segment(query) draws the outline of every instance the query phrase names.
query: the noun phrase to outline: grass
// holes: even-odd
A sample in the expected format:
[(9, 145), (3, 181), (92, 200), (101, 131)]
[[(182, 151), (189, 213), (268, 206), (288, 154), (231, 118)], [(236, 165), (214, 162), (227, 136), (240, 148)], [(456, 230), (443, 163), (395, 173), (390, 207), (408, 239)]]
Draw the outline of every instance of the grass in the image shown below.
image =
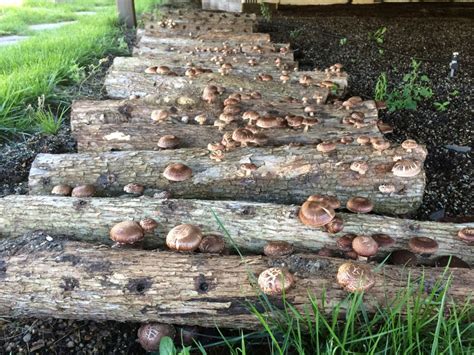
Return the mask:
[[(108, 55), (129, 55), (128, 48), (124, 40), (123, 31), (118, 24), (114, 8), (102, 11), (96, 15), (81, 17), (77, 23), (56, 30), (41, 32), (29, 39), (12, 46), (0, 47), (0, 140), (8, 138), (13, 134), (33, 132), (43, 125), (38, 125), (35, 115), (27, 114), (37, 107), (38, 97), (44, 97), (47, 106), (56, 107), (63, 107), (68, 105), (73, 98), (66, 94), (62, 87), (75, 85), (81, 82), (85, 77), (87, 69), (90, 65), (97, 65), (101, 58)], [(71, 8), (80, 9), (87, 9), (92, 4), (113, 4), (113, 1), (101, 1), (81, 0), (66, 4)], [(136, 3), (139, 14), (159, 2), (156, 0), (137, 0)], [(55, 4), (48, 3), (44, 5), (47, 8)], [(29, 2), (38, 5), (39, 1)]]

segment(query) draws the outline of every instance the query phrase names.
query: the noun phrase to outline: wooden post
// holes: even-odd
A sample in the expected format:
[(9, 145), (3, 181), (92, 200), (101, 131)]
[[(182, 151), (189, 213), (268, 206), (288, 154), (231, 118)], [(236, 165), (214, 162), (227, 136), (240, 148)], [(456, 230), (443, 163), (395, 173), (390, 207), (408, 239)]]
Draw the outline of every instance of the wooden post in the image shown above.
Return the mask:
[(137, 24), (135, 10), (134, 0), (116, 0), (117, 7), (119, 16), (119, 20), (121, 24), (126, 24), (127, 28), (131, 28), (136, 27)]

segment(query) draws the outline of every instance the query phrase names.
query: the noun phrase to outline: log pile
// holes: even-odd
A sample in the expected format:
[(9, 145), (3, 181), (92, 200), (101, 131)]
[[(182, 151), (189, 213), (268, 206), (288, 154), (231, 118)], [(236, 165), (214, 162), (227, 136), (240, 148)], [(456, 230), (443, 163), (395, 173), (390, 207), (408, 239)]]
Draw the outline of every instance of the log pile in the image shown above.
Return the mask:
[[(469, 236), (461, 240), (458, 233), (472, 231), (472, 224), (441, 224), (368, 214), (348, 213), (343, 206), (354, 196), (368, 197), (376, 213), (398, 215), (413, 212), (421, 204), (425, 182), (423, 165), (427, 150), (413, 142), (389, 145), (383, 135), (391, 129), (378, 120), (378, 103), (357, 97), (341, 101), (349, 79), (339, 64), (325, 71), (289, 72), (298, 66), (288, 45), (272, 43), (268, 34), (254, 33), (255, 16), (173, 10), (147, 17), (132, 58), (116, 58), (104, 83), (111, 100), (74, 102), (70, 124), (78, 143), (79, 154), (37, 155), (29, 176), (30, 195), (0, 198), (0, 315), (149, 322), (153, 321), (239, 328), (258, 328), (259, 322), (248, 310), (249, 301), (264, 313), (264, 300), (255, 280), (268, 267), (284, 267), (294, 275), (295, 286), (286, 292), (286, 299), (301, 311), (308, 303), (308, 289), (318, 298), (326, 291), (326, 311), (347, 297), (347, 292), (336, 281), (336, 273), (348, 251), (341, 252), (338, 242), (345, 234), (367, 235), (388, 234), (394, 241), (362, 267), (373, 269), (375, 286), (363, 295), (369, 312), (388, 305), (408, 284), (408, 273), (415, 288), (424, 274), (424, 290), (451, 274), (452, 278), (447, 301), (462, 304), (473, 294), (469, 287), (474, 280), (472, 270), (443, 274), (443, 269), (373, 265), (395, 250), (408, 249), (414, 237), (430, 237), (438, 243), (436, 252), (419, 254), (418, 263), (431, 267), (438, 256), (453, 255), (472, 265), (474, 260)], [(245, 256), (163, 251), (164, 237), (174, 226), (184, 223), (196, 224), (204, 233), (223, 234), (228, 249), (244, 251)], [(336, 212), (344, 227), (330, 235), (328, 228), (303, 225), (299, 206), (313, 194), (336, 195), (343, 204)], [(159, 226), (132, 247), (110, 248), (109, 231), (120, 221), (141, 221), (145, 218), (153, 218)], [(90, 183), (96, 191), (94, 197), (64, 197), (50, 196), (59, 183), (72, 187)], [(276, 258), (259, 256), (267, 242), (277, 240), (291, 243), (299, 254)], [(163, 175), (171, 163), (184, 163), (191, 171), (186, 180), (172, 181)], [(279, 128), (266, 128), (243, 121), (245, 111), (278, 123)], [(164, 135), (174, 135), (180, 140), (177, 149), (158, 150), (158, 141)], [(254, 139), (240, 147), (232, 137), (244, 128)], [(282, 307), (281, 295), (267, 297), (273, 307)], [(132, 196), (125, 193), (131, 185), (145, 190)], [(289, 125), (295, 117), (305, 121), (306, 128)], [(223, 125), (221, 116), (227, 110), (235, 116)], [(159, 65), (168, 67), (168, 74), (156, 74)], [(317, 202), (329, 215), (332, 209), (324, 202)], [(401, 176), (392, 170), (403, 161)], [(205, 91), (212, 91), (213, 98), (205, 98)], [(340, 258), (325, 257), (315, 253), (336, 255)], [(232, 63), (224, 72), (222, 63)], [(410, 163), (415, 172), (407, 174)]]

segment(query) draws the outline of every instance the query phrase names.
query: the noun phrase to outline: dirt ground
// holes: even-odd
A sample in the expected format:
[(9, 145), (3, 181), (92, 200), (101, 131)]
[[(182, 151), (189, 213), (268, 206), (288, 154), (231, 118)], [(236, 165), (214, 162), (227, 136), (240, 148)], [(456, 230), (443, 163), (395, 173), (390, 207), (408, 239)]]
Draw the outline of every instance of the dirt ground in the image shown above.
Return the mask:
[[(393, 142), (400, 142), (409, 137), (427, 145), (429, 154), (425, 166), (428, 178), (424, 200), (415, 217), (419, 219), (465, 218), (472, 219), (473, 213), (472, 195), (473, 181), (472, 145), (474, 52), (472, 38), (474, 6), (416, 4), (399, 6), (345, 6), (287, 9), (274, 13), (270, 22), (261, 21), (259, 32), (269, 32), (274, 42), (291, 42), (301, 69), (324, 68), (337, 62), (343, 63), (350, 75), (348, 96), (357, 95), (373, 98), (375, 84), (380, 73), (386, 72), (390, 81), (398, 82), (407, 71), (412, 57), (422, 60), (421, 71), (430, 78), (434, 96), (415, 111), (404, 110), (393, 113), (382, 112), (382, 119), (395, 127), (395, 132), (386, 137)], [(144, 353), (135, 341), (138, 324), (127, 324), (108, 322), (27, 319), (23, 320), (4, 319), (0, 317), (0, 353), (77, 354), (95, 353), (120, 354), (137, 354)], [(68, 129), (64, 128), (59, 135), (52, 137), (35, 135), (14, 143), (0, 146), (0, 196), (12, 193), (27, 193), (27, 178), (30, 164), (38, 152), (60, 153), (74, 152), (75, 146)], [(83, 87), (81, 96), (99, 99), (104, 98), (101, 88), (106, 69), (105, 69)], [(449, 65), (453, 51), (460, 52), (460, 71), (454, 79), (448, 79)], [(369, 35), (383, 26), (387, 28), (382, 46), (383, 55)], [(441, 113), (435, 109), (434, 102), (445, 102), (450, 97), (449, 109)], [(216, 333), (209, 330), (202, 330), (206, 335), (203, 339), (209, 342)], [(448, 96), (455, 90), (460, 93), (456, 96)], [(448, 144), (462, 147), (447, 148)]]

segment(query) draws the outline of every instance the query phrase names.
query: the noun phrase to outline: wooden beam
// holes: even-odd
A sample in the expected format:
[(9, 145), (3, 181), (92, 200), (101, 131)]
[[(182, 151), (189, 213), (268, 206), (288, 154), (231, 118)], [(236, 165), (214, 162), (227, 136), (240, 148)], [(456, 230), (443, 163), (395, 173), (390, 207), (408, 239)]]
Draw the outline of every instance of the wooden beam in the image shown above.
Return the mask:
[(125, 24), (127, 28), (131, 28), (136, 27), (137, 24), (136, 17), (135, 9), (134, 0), (116, 0), (117, 8), (119, 16), (119, 20), (121, 24)]

